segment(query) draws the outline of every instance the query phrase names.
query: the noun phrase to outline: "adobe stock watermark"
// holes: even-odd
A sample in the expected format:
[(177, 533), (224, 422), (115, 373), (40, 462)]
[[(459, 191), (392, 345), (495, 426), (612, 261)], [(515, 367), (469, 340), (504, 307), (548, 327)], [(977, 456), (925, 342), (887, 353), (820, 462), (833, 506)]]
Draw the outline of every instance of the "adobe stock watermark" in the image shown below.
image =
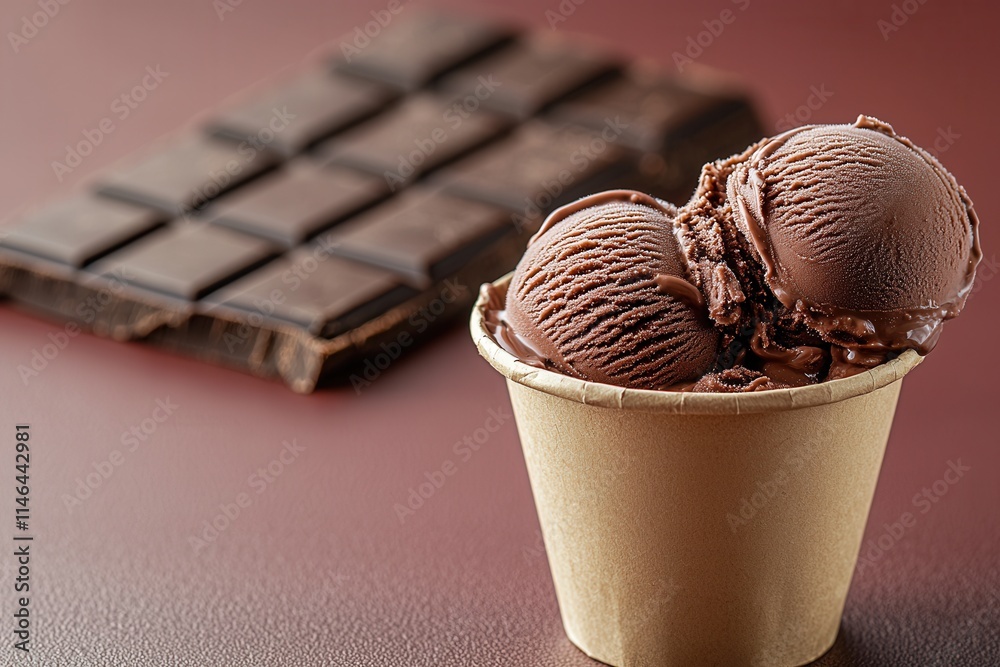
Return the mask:
[(597, 160), (607, 151), (609, 146), (617, 142), (630, 124), (621, 120), (619, 115), (613, 119), (605, 118), (601, 131), (579, 145), (569, 156), (569, 163), (573, 169), (561, 169), (553, 180), (543, 180), (540, 184), (542, 191), (532, 197), (525, 197), (523, 211), (510, 214), (512, 222), (518, 233), (530, 228), (557, 202), (559, 197)]
[(862, 546), (856, 571), (859, 574), (876, 565), (885, 554), (889, 551), (917, 526), (920, 516), (928, 514), (972, 468), (961, 463), (961, 459), (948, 461), (941, 477), (915, 494), (910, 501), (915, 511), (905, 511), (893, 522), (883, 524), (882, 531), (878, 536), (867, 540)]
[(150, 95), (169, 76), (169, 72), (162, 71), (160, 65), (146, 67), (144, 74), (137, 84), (114, 99), (109, 106), (110, 115), (103, 118), (92, 128), (85, 128), (82, 132), (82, 139), (72, 145), (65, 145), (65, 155), (62, 161), (55, 160), (50, 163), (58, 182), (62, 182), (64, 177), (70, 174), (103, 143), (106, 137), (112, 134), (117, 128), (116, 122), (124, 122)]
[(503, 426), (513, 419), (513, 415), (501, 406), (487, 410), (487, 416), (482, 425), (455, 442), (452, 447), (454, 458), (444, 459), (436, 469), (425, 471), (422, 481), (409, 489), (404, 503), (397, 502), (391, 508), (402, 525), (436, 495), (458, 471), (462, 465), (467, 464), (495, 433), (501, 430)]
[(363, 24), (356, 26), (350, 34), (349, 39), (341, 40), (340, 45), (341, 52), (346, 62), (351, 63), (352, 59), (360, 55), (392, 22), (396, 16), (400, 14), (411, 0), (389, 0), (384, 8), (372, 10), (368, 13), (373, 19)]
[(938, 127), (934, 140), (930, 143), (931, 147), (927, 150), (936, 158), (940, 160), (941, 156), (957, 143), (957, 141), (963, 136), (954, 130), (951, 125), (946, 128), (942, 127)]
[(586, 3), (587, 0), (560, 0), (554, 8), (550, 8), (545, 11), (544, 15), (549, 25), (550, 29), (555, 30), (561, 23), (565, 23), (576, 11), (579, 7)]
[(9, 31), (7, 37), (13, 51), (16, 54), (33, 39), (60, 13), (63, 7), (69, 4), (70, 0), (37, 0), (36, 4), (39, 10), (32, 13), (23, 15), (21, 19), (21, 24), (17, 32)]
[(331, 245), (327, 236), (322, 236), (313, 244), (311, 253), (300, 258), (281, 274), (280, 279), (282, 286), (273, 288), (264, 298), (254, 297), (251, 303), (252, 310), (242, 318), (235, 330), (224, 333), (221, 339), (231, 354), (248, 341), (257, 328), (261, 327), (275, 311), (277, 307), (285, 302), (289, 295), (295, 292), (314, 275), (322, 263), (332, 256)]
[(218, 20), (221, 22), (225, 21), (226, 15), (236, 11), (236, 9), (243, 5), (244, 0), (212, 0), (212, 6), (216, 13)]
[[(681, 588), (674, 580), (660, 578), (656, 587), (650, 590), (650, 594), (639, 604), (631, 609), (630, 614), (622, 618), (623, 623), (634, 631), (643, 629), (666, 606), (674, 601)], [(541, 531), (536, 528), (536, 538), (534, 544), (522, 547), (522, 557), (526, 565), (533, 565), (541, 561), (546, 554), (543, 538)]]
[[(227, 188), (234, 178), (237, 178), (259, 153), (265, 151), (268, 145), (297, 118), (296, 114), (288, 111), (287, 106), (272, 108), (272, 115), (266, 124), (253, 135), (238, 144), (236, 152), (239, 157), (229, 160), (223, 168), (209, 172), (209, 182), (193, 191), (193, 201), (198, 202), (195, 207), (218, 196)], [(191, 218), (192, 210), (184, 210), (180, 217), (194, 224), (200, 222)]]
[(458, 130), (467, 119), (480, 108), (482, 102), (490, 97), (503, 84), (494, 78), (493, 74), (478, 76), (478, 84), (472, 93), (454, 102), (442, 115), (442, 121), (448, 124), (448, 129), (443, 126), (435, 127), (424, 136), (413, 138), (414, 149), (407, 153), (399, 155), (397, 168), (393, 171), (385, 170), (384, 176), (390, 191), (394, 192), (405, 184), (410, 177), (437, 151), (440, 146), (449, 140), (451, 132)]
[(780, 464), (770, 475), (767, 479), (757, 481), (755, 490), (748, 496), (741, 498), (738, 508), (727, 513), (725, 518), (732, 532), (736, 534), (740, 528), (747, 525), (761, 512), (765, 510), (772, 500), (791, 480), (794, 474), (801, 470), (823, 446), (819, 439), (804, 443), (787, 454)]
[(342, 592), (347, 582), (352, 581), (350, 576), (340, 571), (332, 569), (326, 569), (316, 577), (309, 590), (308, 597), (314, 604), (323, 604), (333, 596)]
[(891, 5), (891, 11), (887, 19), (883, 18), (876, 21), (876, 26), (882, 36), (884, 41), (888, 41), (891, 35), (900, 30), (909, 20), (928, 0), (905, 0), (898, 4), (895, 3)]
[[(702, 20), (702, 25), (704, 29), (688, 37), (683, 51), (674, 51), (672, 55), (673, 61), (679, 72), (683, 73), (684, 69), (692, 64), (706, 52), (724, 32), (726, 28), (734, 23), (738, 16), (737, 12), (729, 8), (721, 10), (717, 18)], [(752, 0), (730, 0), (740, 13), (749, 8)]]
[(111, 450), (106, 458), (92, 463), (93, 470), (75, 479), (75, 485), (72, 493), (63, 493), (61, 499), (68, 513), (71, 514), (93, 495), (98, 489), (102, 488), (131, 455), (139, 451), (153, 436), (162, 424), (166, 422), (181, 406), (167, 397), (154, 400), (154, 407), (147, 417), (132, 425), (121, 433), (119, 440), (122, 447)]
[(404, 352), (416, 342), (418, 336), (429, 328), (447, 312), (449, 306), (465, 296), (470, 288), (454, 279), (446, 279), (441, 290), (436, 297), (408, 317), (406, 328), (399, 332), (395, 338), (380, 344), (380, 351), (366, 357), (358, 371), (351, 374), (349, 380), (356, 394), (360, 395), (363, 390), (371, 386)]
[(995, 254), (986, 259), (985, 255), (977, 268), (975, 281), (973, 286), (969, 293), (968, 300), (970, 300), (983, 289), (985, 285), (994, 279), (1000, 270), (1000, 263)]
[(277, 456), (248, 476), (246, 483), (248, 490), (239, 492), (229, 501), (220, 503), (217, 512), (210, 518), (204, 520), (197, 530), (188, 537), (188, 542), (196, 556), (204, 551), (210, 545), (218, 540), (225, 531), (254, 504), (254, 498), (266, 492), (306, 450), (306, 446), (298, 444), (297, 439), (283, 441), (281, 450)]
[(629, 614), (623, 617), (623, 622), (634, 632), (643, 630), (662, 610), (673, 602), (681, 588), (673, 579), (661, 579), (660, 579), (656, 588), (652, 590), (648, 597)]
[(818, 87), (814, 85), (809, 88), (809, 94), (804, 103), (778, 120), (775, 125), (775, 129), (781, 133), (807, 123), (813, 117), (814, 113), (823, 107), (828, 100), (834, 96), (833, 91), (828, 90), (825, 84), (820, 84)]
[(546, 554), (543, 535), (540, 529), (536, 529), (534, 542), (530, 545), (523, 545), (521, 549), (522, 559), (526, 565), (531, 565), (543, 558)]
[(28, 386), (33, 378), (37, 377), (69, 346), (70, 342), (84, 330), (84, 325), (91, 325), (97, 318), (112, 302), (117, 294), (125, 290), (125, 285), (131, 277), (130, 272), (124, 268), (117, 268), (108, 277), (108, 283), (101, 289), (81, 301), (76, 305), (74, 318), (67, 321), (59, 331), (47, 333), (48, 342), (39, 347), (31, 350), (30, 359), (25, 363), (19, 364), (16, 369), (24, 386)]
[(339, 587), (346, 582), (350, 581), (351, 577), (341, 572), (332, 570), (326, 570), (320, 581), (331, 584), (335, 587)]

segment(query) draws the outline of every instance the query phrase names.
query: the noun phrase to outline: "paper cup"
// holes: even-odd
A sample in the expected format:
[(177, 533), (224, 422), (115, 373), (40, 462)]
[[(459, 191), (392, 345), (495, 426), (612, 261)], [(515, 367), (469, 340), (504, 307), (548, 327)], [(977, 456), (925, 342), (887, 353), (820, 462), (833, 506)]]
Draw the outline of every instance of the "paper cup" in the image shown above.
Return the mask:
[[(638, 665), (742, 665), (792, 667), (813, 661), (833, 646), (857, 558), (903, 376), (921, 360), (913, 351), (860, 375), (806, 387), (741, 394), (708, 394), (633, 390), (579, 380), (524, 364), (498, 346), (484, 327), (482, 298), (472, 314), (471, 333), (482, 355), (506, 377), (565, 630), (570, 639), (589, 656), (618, 667)], [(495, 283), (504, 294), (509, 276)]]

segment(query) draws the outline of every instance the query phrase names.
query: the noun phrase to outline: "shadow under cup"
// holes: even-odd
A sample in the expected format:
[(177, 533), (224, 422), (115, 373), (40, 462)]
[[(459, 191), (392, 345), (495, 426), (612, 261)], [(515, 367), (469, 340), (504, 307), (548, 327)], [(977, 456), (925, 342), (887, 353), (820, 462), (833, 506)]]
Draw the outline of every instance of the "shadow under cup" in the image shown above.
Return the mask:
[[(922, 360), (913, 350), (860, 375), (804, 387), (742, 394), (711, 394), (637, 390), (583, 381), (521, 363), (495, 343), (484, 324), (485, 301), (481, 298), (472, 313), (471, 333), (483, 357), (506, 378), (565, 629), (569, 638), (589, 656), (613, 665), (747, 665), (791, 667), (813, 661), (833, 646), (870, 508), (903, 376)], [(503, 296), (510, 276), (494, 283)]]

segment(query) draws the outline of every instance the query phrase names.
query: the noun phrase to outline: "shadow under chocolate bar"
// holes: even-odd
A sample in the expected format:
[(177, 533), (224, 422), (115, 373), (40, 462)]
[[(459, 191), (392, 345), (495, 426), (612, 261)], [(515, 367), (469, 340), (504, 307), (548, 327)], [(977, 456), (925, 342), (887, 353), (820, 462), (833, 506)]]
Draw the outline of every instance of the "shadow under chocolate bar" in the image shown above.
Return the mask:
[(761, 133), (745, 96), (700, 80), (680, 81), (654, 69), (628, 64), (585, 41), (550, 35), (522, 34), (506, 26), (455, 14), (411, 11), (366, 46), (270, 82), (215, 112), (203, 127), (185, 131), (96, 176), (90, 189), (24, 216), (0, 242), (0, 291), (14, 304), (75, 329), (124, 341), (141, 341), (282, 382), (302, 393), (370, 364), (381, 368), (387, 355), (406, 351), (472, 305), (479, 285), (511, 270), (543, 217), (555, 207), (601, 188), (630, 187), (672, 200), (688, 195), (702, 162), (740, 150)]

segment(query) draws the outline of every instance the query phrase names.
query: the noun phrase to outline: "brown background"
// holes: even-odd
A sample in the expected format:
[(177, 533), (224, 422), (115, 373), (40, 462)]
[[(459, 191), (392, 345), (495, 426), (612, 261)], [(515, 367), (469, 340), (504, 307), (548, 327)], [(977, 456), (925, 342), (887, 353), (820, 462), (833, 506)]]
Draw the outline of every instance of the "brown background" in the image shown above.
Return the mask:
[[(461, 326), (391, 368), (359, 396), (348, 388), (301, 397), (280, 386), (138, 346), (79, 336), (26, 385), (16, 371), (60, 329), (0, 307), (0, 443), (2, 518), (12, 515), (13, 425), (32, 423), (33, 650), (27, 660), (3, 644), (1, 662), (46, 665), (592, 665), (562, 634), (514, 425), (509, 421), (466, 461), (452, 446), (485, 424), (489, 409), (510, 410), (502, 380), (477, 356)], [(940, 132), (958, 135), (940, 156), (977, 203), (986, 258), (966, 314), (948, 326), (937, 351), (905, 384), (866, 539), (876, 540), (907, 511), (917, 523), (856, 574), (838, 644), (821, 665), (992, 665), (1000, 663), (999, 483), (996, 327), (1000, 323), (995, 194), (997, 22), (995, 3), (898, 2), (915, 13), (884, 40), (877, 21), (892, 19), (893, 2), (703, 2), (672, 8), (663, 3), (584, 0), (558, 29), (593, 34), (627, 52), (673, 65), (672, 55), (728, 7), (736, 17), (697, 60), (741, 74), (755, 89), (766, 128), (808, 101), (813, 86), (833, 93), (808, 121), (850, 122), (861, 112), (883, 118), (921, 145), (932, 147)], [(68, 189), (82, 178), (262, 77), (300, 60), (321, 44), (363, 23), (385, 2), (244, 1), (220, 20), (209, 0), (143, 1), (70, 2), (17, 53), (0, 43), (0, 217)], [(61, 184), (49, 166), (103, 117), (116, 97), (139, 82), (147, 65), (159, 65), (170, 76)], [(156, 400), (168, 398), (180, 407), (72, 512), (61, 499), (121, 445), (122, 434), (152, 415)], [(549, 30), (545, 10), (558, 11), (559, 1), (457, 2)], [(188, 539), (242, 491), (253, 503), (197, 555)], [(393, 508), (448, 459), (458, 471), (402, 524)], [(306, 449), (257, 496), (247, 477), (280, 455), (283, 440), (294, 440)], [(942, 477), (951, 460), (972, 468), (924, 514), (913, 497)], [(39, 8), (32, 0), (5, 0), (0, 16), (4, 36)], [(4, 556), (0, 597), (2, 635), (10, 640), (13, 560)]]

